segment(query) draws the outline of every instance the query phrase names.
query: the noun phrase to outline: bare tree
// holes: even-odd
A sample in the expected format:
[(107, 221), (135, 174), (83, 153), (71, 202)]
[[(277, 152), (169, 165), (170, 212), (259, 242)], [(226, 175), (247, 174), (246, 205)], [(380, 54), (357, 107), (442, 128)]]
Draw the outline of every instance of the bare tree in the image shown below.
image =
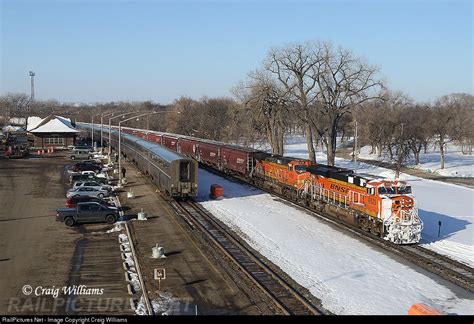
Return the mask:
[(389, 139), (392, 134), (390, 120), (388, 117), (388, 113), (389, 109), (385, 103), (381, 100), (373, 100), (366, 103), (354, 112), (354, 118), (357, 118), (360, 137), (359, 138), (359, 142), (371, 145), (372, 150), (371, 154), (376, 153), (377, 157), (381, 157), (383, 148), (391, 141)]
[(440, 149), (440, 168), (444, 170), (445, 164), (445, 150), (447, 144), (459, 138), (462, 134), (461, 130), (458, 126), (459, 118), (462, 114), (460, 96), (456, 94), (451, 94), (440, 98), (436, 101), (432, 109), (433, 117), (431, 120), (431, 128), (435, 136), (435, 140)]
[(432, 137), (432, 133), (430, 130), (428, 121), (435, 117), (431, 115), (431, 111), (427, 105), (415, 105), (406, 112), (407, 116), (406, 121), (407, 141), (415, 157), (415, 164), (418, 165), (420, 164), (420, 153), (423, 147), (426, 147)]
[(19, 117), (27, 117), (30, 109), (30, 97), (23, 93), (8, 93), (0, 98), (1, 105), (3, 109), (1, 115), (5, 114), (4, 115), (4, 123), (8, 123), (9, 118), (14, 117), (12, 116)]
[(241, 84), (239, 88), (234, 89), (234, 93), (243, 103), (249, 114), (250, 122), (255, 130), (260, 133), (264, 134), (271, 146), (273, 154), (283, 155), (284, 151), (285, 121), (287, 114), (287, 102), (283, 96), (284, 92), (277, 85), (265, 71), (257, 71), (249, 74), (249, 80), (248, 84)]
[(469, 94), (463, 93), (454, 95), (459, 103), (459, 113), (455, 117), (456, 139), (460, 146), (463, 154), (468, 154), (472, 155), (472, 150), (474, 139), (474, 96)]
[(311, 112), (309, 108), (317, 102), (317, 75), (316, 66), (322, 58), (319, 52), (321, 47), (318, 43), (312, 42), (307, 42), (303, 44), (292, 44), (284, 47), (271, 49), (268, 54), (265, 66), (267, 70), (274, 74), (285, 90), (284, 97), (289, 96), (294, 103), (294, 107), (298, 109), (294, 112), (304, 122), (309, 158), (312, 161), (316, 161), (315, 148), (313, 138), (315, 135), (314, 126), (311, 122), (310, 117)]
[(334, 49), (331, 45), (326, 43), (318, 51), (318, 58), (314, 61), (316, 62), (314, 75), (318, 90), (317, 95), (317, 99), (322, 105), (324, 114), (328, 116), (329, 121), (328, 140), (328, 165), (334, 165), (336, 146), (336, 141), (339, 122), (346, 113), (350, 113), (353, 108), (358, 106), (369, 100), (374, 99), (379, 97), (379, 93), (374, 91), (383, 88), (381, 80), (376, 77), (378, 69), (367, 64), (360, 58), (354, 56), (351, 51), (342, 48)]

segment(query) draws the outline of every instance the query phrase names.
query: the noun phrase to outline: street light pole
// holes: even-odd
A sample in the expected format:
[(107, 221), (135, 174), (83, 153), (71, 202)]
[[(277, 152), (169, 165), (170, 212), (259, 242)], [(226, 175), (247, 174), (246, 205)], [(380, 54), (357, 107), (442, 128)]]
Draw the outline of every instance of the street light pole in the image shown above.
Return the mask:
[(113, 119), (126, 116), (127, 115), (133, 113), (137, 113), (135, 112), (128, 112), (126, 113), (120, 114), (120, 115), (109, 118), (109, 147), (108, 151), (109, 159), (109, 165), (111, 162), (111, 123), (112, 119)]
[(357, 139), (358, 135), (357, 133), (358, 129), (357, 124), (357, 120), (355, 120), (355, 131), (354, 148), (354, 162), (357, 162), (357, 144), (358, 146)]
[(92, 148), (94, 151), (94, 115), (92, 115), (92, 125), (91, 140)]
[(32, 103), (34, 100), (34, 81), (35, 73), (33, 71), (29, 71), (29, 75), (31, 79), (31, 90), (30, 99)]
[(120, 186), (122, 182), (121, 171), (122, 171), (121, 164), (121, 124), (130, 120), (144, 116), (149, 116), (155, 114), (163, 113), (167, 113), (171, 111), (158, 111), (156, 112), (149, 112), (145, 113), (132, 117), (126, 119), (119, 122), (119, 132), (118, 136), (119, 140), (118, 147), (119, 161), (118, 169), (119, 167), (119, 177), (118, 182)]
[(103, 117), (105, 117), (111, 115), (113, 116), (116, 112), (111, 112), (113, 113), (106, 113), (101, 115), (101, 137), (100, 135), (101, 139), (101, 150), (103, 147)]

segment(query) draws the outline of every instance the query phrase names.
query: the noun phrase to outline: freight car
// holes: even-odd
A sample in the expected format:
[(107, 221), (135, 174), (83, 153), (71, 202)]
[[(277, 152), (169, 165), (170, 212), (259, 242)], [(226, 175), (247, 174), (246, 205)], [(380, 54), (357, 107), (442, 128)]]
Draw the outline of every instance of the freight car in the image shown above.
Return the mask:
[(264, 152), (218, 142), (173, 134), (132, 130), (128, 130), (139, 136), (145, 138), (152, 133), (156, 141), (193, 159), (223, 172), (234, 175), (250, 183), (285, 196), (296, 203), (303, 204), (314, 210), (324, 212), (397, 244), (407, 244), (418, 243), (421, 238), (422, 222), (418, 214), (411, 188), (406, 182), (397, 180), (375, 179), (364, 177), (351, 170), (315, 163), (308, 160), (273, 155)]

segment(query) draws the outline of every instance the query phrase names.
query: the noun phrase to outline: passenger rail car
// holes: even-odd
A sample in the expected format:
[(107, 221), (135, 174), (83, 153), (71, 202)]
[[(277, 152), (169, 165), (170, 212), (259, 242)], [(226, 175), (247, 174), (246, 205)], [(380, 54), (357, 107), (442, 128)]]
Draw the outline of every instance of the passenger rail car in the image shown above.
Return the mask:
[(140, 138), (137, 138), (127, 134), (122, 134), (122, 140), (121, 147), (122, 153), (147, 175), (151, 177), (152, 181), (163, 191), (170, 196), (183, 198), (197, 196), (198, 190), (198, 163), (190, 158), (184, 157), (159, 145)]
[[(128, 159), (134, 163), (142, 173), (150, 177), (153, 183), (163, 192), (172, 197), (185, 199), (189, 197), (195, 197), (198, 193), (198, 162), (193, 159), (172, 151), (156, 143), (122, 130), (121, 147), (122, 154)], [(112, 137), (110, 143), (113, 148), (118, 151), (118, 131), (113, 128), (111, 133)], [(81, 124), (79, 127), (90, 128), (88, 124)], [(108, 129), (102, 133), (108, 138)], [(97, 131), (98, 135), (101, 132)]]

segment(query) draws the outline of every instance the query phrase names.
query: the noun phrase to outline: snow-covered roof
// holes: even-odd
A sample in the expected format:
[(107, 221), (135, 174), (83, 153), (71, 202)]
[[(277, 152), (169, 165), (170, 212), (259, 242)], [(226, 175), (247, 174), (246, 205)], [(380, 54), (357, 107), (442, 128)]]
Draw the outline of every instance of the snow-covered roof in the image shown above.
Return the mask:
[(35, 128), (29, 130), (32, 133), (75, 133), (79, 132), (72, 125), (71, 121), (64, 117), (52, 115), (42, 120)]
[(70, 118), (66, 118), (61, 116), (56, 116), (58, 115), (54, 116), (59, 119), (65, 124), (69, 127), (74, 128), (75, 130), (75, 128), (72, 124), (72, 122)]
[(32, 116), (27, 118), (27, 131), (29, 131), (35, 128), (42, 122), (43, 118), (34, 116)]

